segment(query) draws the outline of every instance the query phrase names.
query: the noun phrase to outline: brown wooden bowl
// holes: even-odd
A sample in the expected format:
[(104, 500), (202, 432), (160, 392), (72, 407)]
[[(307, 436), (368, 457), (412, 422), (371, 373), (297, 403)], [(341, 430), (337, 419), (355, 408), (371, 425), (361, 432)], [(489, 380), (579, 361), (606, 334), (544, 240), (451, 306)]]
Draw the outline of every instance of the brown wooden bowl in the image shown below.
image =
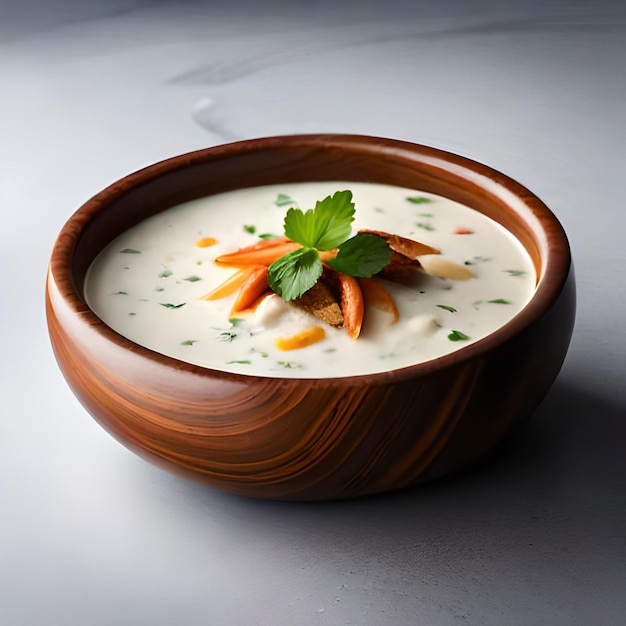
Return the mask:
[[(440, 150), (395, 140), (349, 135), (301, 135), (244, 141), (202, 150), (168, 159), (121, 179), (84, 204), (64, 226), (54, 246), (49, 269), (46, 299), (49, 332), (58, 363), (75, 395), (102, 426), (127, 447), (161, 467), (237, 494), (280, 500), (318, 500), (351, 497), (397, 489), (452, 473), (480, 458), (535, 409), (557, 376), (569, 345), (575, 314), (575, 286), (568, 241), (558, 221), (541, 201), (518, 183), (484, 165)], [(534, 261), (539, 278), (536, 294), (518, 316), (491, 335), (448, 355), (417, 365), (384, 373), (332, 379), (280, 379), (226, 373), (185, 363), (139, 346), (106, 326), (86, 304), (83, 291), (86, 272), (93, 259), (113, 238), (142, 219), (180, 203), (227, 190), (278, 183), (328, 180), (359, 181), (391, 184), (442, 195), (467, 205), (503, 224), (523, 243)]]

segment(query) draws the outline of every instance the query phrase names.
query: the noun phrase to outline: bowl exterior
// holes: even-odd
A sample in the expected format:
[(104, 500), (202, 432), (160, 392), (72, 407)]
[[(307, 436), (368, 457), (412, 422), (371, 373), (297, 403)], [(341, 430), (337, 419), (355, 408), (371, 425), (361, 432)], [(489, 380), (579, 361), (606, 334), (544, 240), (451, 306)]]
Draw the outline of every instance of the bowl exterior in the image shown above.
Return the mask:
[[(102, 246), (88, 229), (95, 223), (107, 226), (102, 215), (113, 214), (128, 193), (139, 191), (151, 199), (150, 181), (163, 179), (159, 169), (129, 182), (96, 199), (65, 228), (57, 241), (47, 280), (46, 303), (50, 337), (59, 366), (78, 399), (108, 432), (142, 457), (166, 469), (240, 495), (280, 500), (321, 500), (360, 496), (401, 488), (455, 472), (480, 458), (535, 409), (560, 371), (570, 340), (575, 313), (575, 285), (568, 249), (561, 251), (559, 273), (547, 276), (540, 300), (541, 313), (518, 321), (480, 346), (468, 348), (421, 366), (382, 375), (323, 380), (294, 380), (232, 375), (182, 363), (133, 344), (111, 331), (89, 310), (82, 297), (80, 284), (89, 261)], [(380, 140), (378, 154), (383, 156), (393, 142)], [(451, 183), (446, 179), (429, 189), (446, 189)], [(175, 186), (185, 190), (184, 171)], [(533, 239), (535, 249), (542, 250), (541, 236)], [(131, 210), (126, 221), (140, 220)], [(302, 173), (311, 169), (311, 164), (302, 164)], [(164, 169), (171, 176), (178, 166)], [(408, 150), (406, 143), (397, 149)]]

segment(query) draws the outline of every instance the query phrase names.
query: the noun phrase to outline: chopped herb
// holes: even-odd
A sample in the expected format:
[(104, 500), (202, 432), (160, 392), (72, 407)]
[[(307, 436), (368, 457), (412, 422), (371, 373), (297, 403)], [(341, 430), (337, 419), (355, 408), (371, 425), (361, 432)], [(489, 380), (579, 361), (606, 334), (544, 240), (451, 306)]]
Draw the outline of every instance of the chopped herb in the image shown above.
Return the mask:
[(480, 262), (485, 262), (490, 260), (490, 258), (488, 257), (476, 256), (469, 260), (465, 261), (463, 265), (469, 266), (474, 265)]
[(510, 301), (505, 299), (500, 298), (498, 299), (487, 300), (488, 303), (505, 304), (511, 304), (511, 302)]
[(447, 305), (437, 304), (439, 305), (435, 305), (438, 307), (448, 311), (452, 313), (456, 313), (458, 311), (455, 308)]
[(420, 204), (431, 203), (433, 200), (429, 198), (421, 196), (414, 196), (412, 197), (406, 197), (405, 199), (409, 202), (413, 203), (414, 204)]
[(161, 292), (165, 290), (163, 287), (157, 286), (155, 289), (156, 292)]
[(279, 207), (287, 206), (292, 204), (296, 204), (296, 202), (289, 196), (285, 194), (279, 194), (274, 202), (275, 205)]
[(304, 367), (302, 365), (295, 362), (285, 361), (278, 361), (277, 364), (285, 368), (286, 369), (300, 369)]
[(380, 207), (376, 207), (372, 210), (377, 213), (384, 214), (386, 210)]
[(170, 269), (166, 268), (159, 274), (160, 279), (161, 278), (165, 278), (170, 277), (173, 273)]
[(323, 351), (326, 353), (332, 353), (337, 351), (337, 348), (329, 348)]
[(171, 303), (158, 303), (162, 306), (169, 309), (177, 309), (183, 307), (186, 303), (184, 302), (176, 305)]
[(196, 282), (202, 280), (201, 277), (194, 275), (192, 275), (187, 277), (183, 280), (190, 282)]
[(199, 341), (200, 340), (190, 339), (188, 340), (182, 341), (180, 345), (186, 345), (190, 346)]
[(125, 266), (121, 269), (128, 270), (130, 270), (130, 267), (129, 266)]
[(245, 360), (235, 360), (227, 361), (226, 364), (245, 364), (249, 365), (251, 364), (251, 360), (247, 360), (243, 359)]
[(460, 331), (456, 330), (452, 330), (452, 332), (448, 335), (448, 339), (452, 341), (468, 340), (470, 337)]
[(243, 225), (243, 230), (250, 234), (255, 234), (256, 231), (256, 227), (253, 225)]
[(260, 351), (255, 348), (251, 348), (250, 351), (250, 353), (258, 354), (259, 356), (263, 358), (267, 358), (269, 357), (269, 353), (262, 351)]
[(120, 253), (135, 254), (141, 254), (141, 251), (136, 249), (130, 248), (126, 248), (122, 250), (121, 249)]
[(259, 234), (259, 238), (263, 240), (267, 240), (277, 238), (277, 237), (275, 234), (271, 233), (261, 233), (263, 234)]
[(424, 230), (429, 231), (434, 231), (435, 229), (430, 223), (424, 222), (418, 222), (420, 223), (416, 223), (416, 226)]
[(511, 276), (522, 276), (526, 274), (526, 272), (522, 270), (504, 270), (505, 273), (507, 273)]
[(435, 214), (431, 213), (423, 212), (416, 214), (420, 217), (433, 218)]
[(224, 331), (219, 334), (218, 339), (219, 341), (230, 342), (231, 342), (238, 336), (236, 332), (230, 331)]
[(128, 292), (124, 291), (119, 291), (112, 294), (113, 295), (128, 295)]
[(128, 315), (131, 316), (136, 316), (136, 313), (134, 312), (129, 312)]
[(195, 263), (197, 266), (202, 265), (203, 261), (201, 260), (197, 260)]
[(328, 261), (329, 265), (338, 271), (354, 276), (370, 277), (382, 269), (390, 260), (391, 252), (387, 244), (375, 235), (359, 234), (349, 238), (354, 217), (354, 205), (351, 192), (347, 190), (338, 192), (316, 203), (316, 207), (305, 212), (299, 209), (291, 208), (287, 211), (284, 222), (284, 232), (286, 237), (303, 246), (283, 256), (269, 266), (268, 281), (270, 288), (287, 301), (299, 298), (315, 284), (321, 275), (323, 269), (319, 251), (326, 251), (335, 248), (339, 249), (336, 257)]

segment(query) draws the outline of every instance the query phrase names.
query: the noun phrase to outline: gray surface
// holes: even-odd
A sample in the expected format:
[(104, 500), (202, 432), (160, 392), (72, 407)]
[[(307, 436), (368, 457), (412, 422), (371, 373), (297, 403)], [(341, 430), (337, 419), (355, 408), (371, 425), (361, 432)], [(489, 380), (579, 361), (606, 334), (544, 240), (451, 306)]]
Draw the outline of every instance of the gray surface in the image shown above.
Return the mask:
[[(609, 625), (625, 623), (626, 561), (624, 326), (625, 213), (623, 204), (626, 80), (626, 10), (620, 2), (514, 2), (377, 3), (295, 3), (235, 4), (144, 2), (40, 2), (0, 4), (0, 249), (3, 418), (0, 424), (0, 605), (1, 623), (13, 626), (272, 624), (504, 624)], [(174, 478), (136, 458), (100, 429), (73, 398), (58, 371), (47, 340), (43, 308), (43, 286), (50, 249), (61, 225), (85, 199), (124, 174), (170, 155), (231, 140), (271, 134), (313, 131), (358, 132), (412, 140), (460, 152), (508, 173), (539, 194), (561, 219), (572, 242), (579, 284), (579, 314), (571, 349), (558, 382), (523, 431), (482, 466), (455, 480), (387, 496), (335, 504), (289, 505), (240, 499)]]

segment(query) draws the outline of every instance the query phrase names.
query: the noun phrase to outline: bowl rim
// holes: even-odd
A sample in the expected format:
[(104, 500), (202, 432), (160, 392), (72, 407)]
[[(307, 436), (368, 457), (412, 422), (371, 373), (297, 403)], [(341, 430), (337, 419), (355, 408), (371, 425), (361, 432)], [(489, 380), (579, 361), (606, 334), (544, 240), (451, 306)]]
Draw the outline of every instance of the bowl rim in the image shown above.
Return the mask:
[[(294, 134), (248, 139), (212, 146), (166, 158), (127, 175), (107, 186), (78, 208), (62, 227), (53, 245), (48, 271), (47, 286), (48, 297), (53, 281), (55, 289), (71, 310), (102, 337), (120, 347), (168, 367), (207, 377), (248, 383), (252, 380), (269, 380), (288, 385), (306, 381), (318, 386), (367, 385), (394, 383), (423, 376), (479, 358), (511, 340), (535, 324), (555, 303), (564, 287), (572, 266), (571, 251), (565, 231), (556, 216), (537, 196), (520, 183), (490, 166), (449, 151), (408, 141), (358, 134), (319, 133), (315, 134)], [(115, 331), (97, 316), (77, 290), (73, 273), (74, 254), (82, 233), (92, 219), (121, 197), (136, 188), (162, 176), (193, 165), (269, 148), (284, 149), (306, 146), (314, 147), (323, 145), (337, 145), (358, 151), (379, 154), (390, 152), (396, 155), (406, 154), (413, 162), (426, 164), (452, 176), (459, 176), (505, 201), (515, 205), (518, 217), (526, 216), (526, 224), (531, 216), (543, 239), (540, 244), (543, 267), (533, 296), (522, 310), (505, 324), (481, 339), (436, 358), (388, 371), (340, 377), (271, 377), (260, 374), (228, 372), (179, 360), (138, 344)]]

